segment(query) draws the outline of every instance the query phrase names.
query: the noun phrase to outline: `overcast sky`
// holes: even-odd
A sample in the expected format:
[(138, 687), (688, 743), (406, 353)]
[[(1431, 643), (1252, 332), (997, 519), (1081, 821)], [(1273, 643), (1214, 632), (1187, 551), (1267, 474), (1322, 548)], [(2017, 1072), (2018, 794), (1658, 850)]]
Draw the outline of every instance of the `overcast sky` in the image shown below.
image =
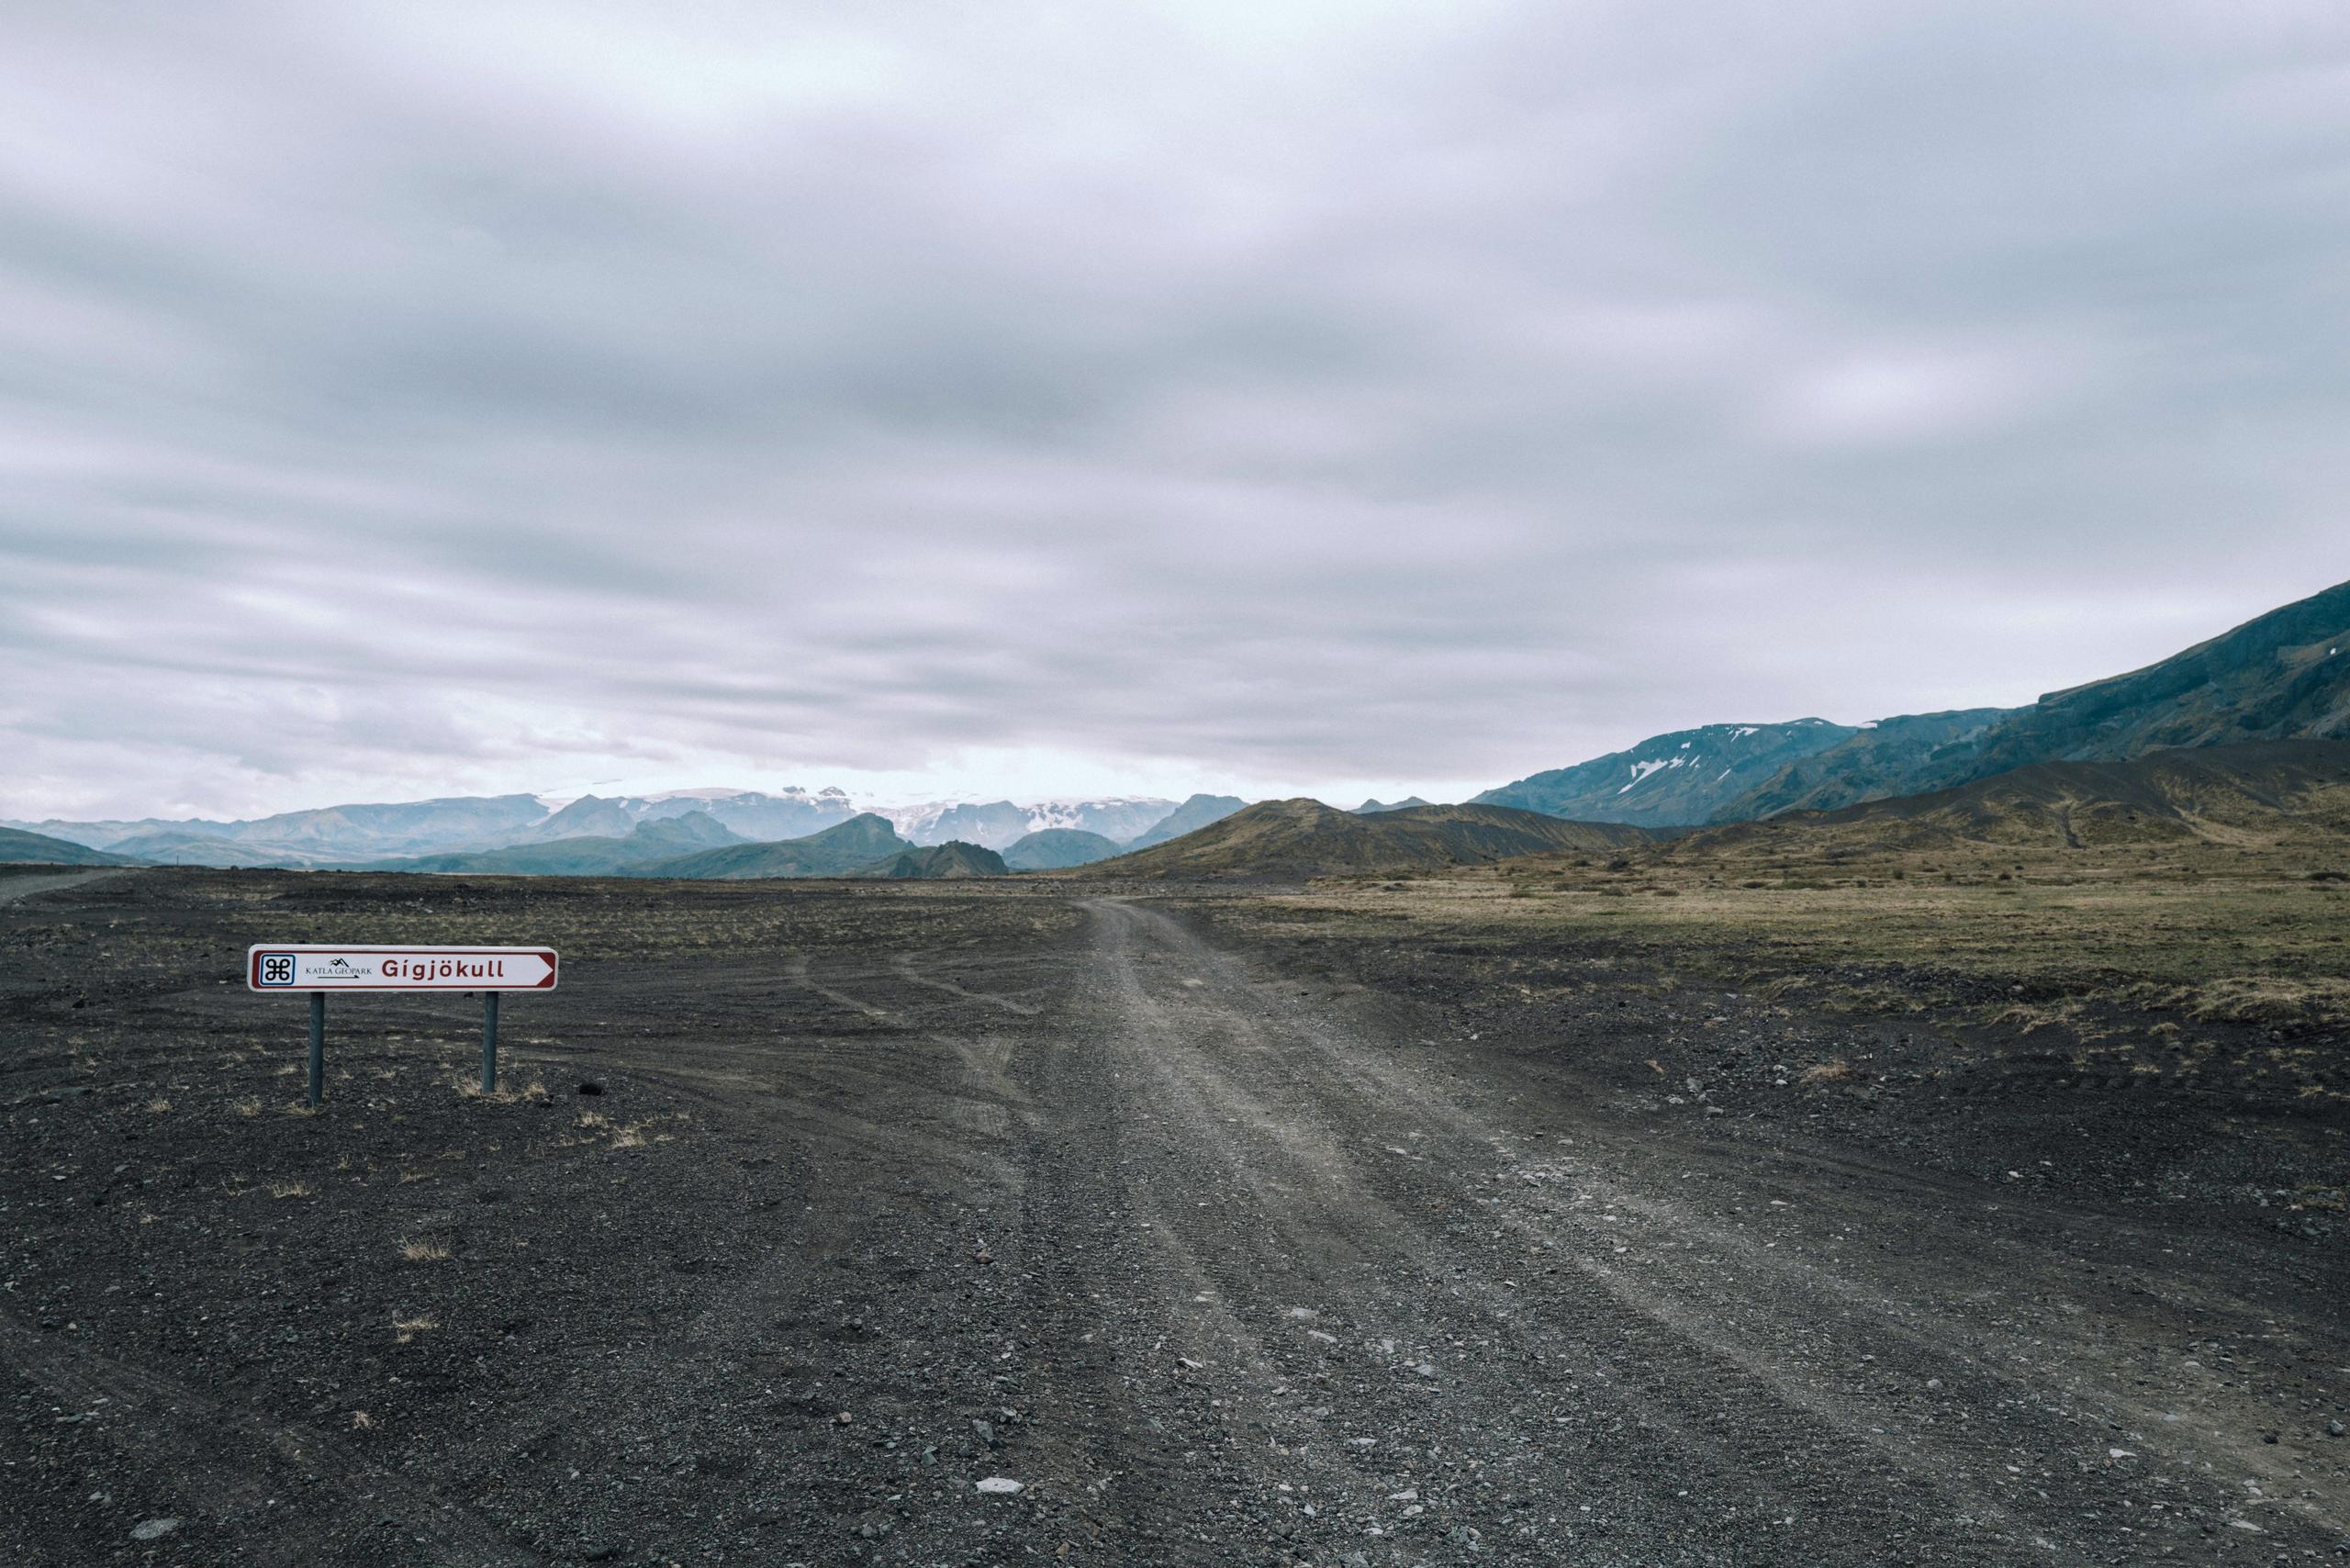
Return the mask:
[(8, 5), (0, 19), (0, 815), (227, 814), (448, 792), (834, 783), (888, 798), (1189, 791), (1460, 794), (1687, 724), (2006, 703), (2149, 661), (2350, 572), (2350, 10), (2312, 4), (1423, 4), (434, 6)]

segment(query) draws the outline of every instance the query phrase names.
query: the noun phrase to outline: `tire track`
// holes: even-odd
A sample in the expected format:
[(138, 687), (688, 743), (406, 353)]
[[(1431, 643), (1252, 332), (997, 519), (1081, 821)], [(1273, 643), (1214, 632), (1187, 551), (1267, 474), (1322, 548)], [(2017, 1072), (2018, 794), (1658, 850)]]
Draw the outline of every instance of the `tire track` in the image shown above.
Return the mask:
[(1036, 1016), (1040, 1009), (1000, 995), (972, 991), (958, 984), (917, 972), (912, 956), (894, 955), (890, 960), (891, 969), (901, 978), (912, 983), (950, 994), (957, 997), (1000, 1008), (1024, 1017)]
[(878, 1021), (898, 1023), (897, 1015), (889, 1010), (868, 1002), (816, 980), (811, 973), (809, 957), (803, 952), (795, 951), (787, 955), (787, 974), (791, 982), (844, 1008)]
[(246, 1545), (232, 1561), (296, 1568), (338, 1559), (377, 1520), (421, 1550), (397, 1549), (400, 1558), (452, 1568), (516, 1568), (543, 1561), (454, 1501), (372, 1462), (352, 1445), (300, 1426), (271, 1423), (223, 1404), (163, 1373), (114, 1361), (0, 1314), (0, 1341), (10, 1367), (78, 1409), (73, 1419), (95, 1421), (108, 1444), (130, 1453), (157, 1448), (173, 1454), (178, 1483), (206, 1508), (205, 1524), (228, 1524)]

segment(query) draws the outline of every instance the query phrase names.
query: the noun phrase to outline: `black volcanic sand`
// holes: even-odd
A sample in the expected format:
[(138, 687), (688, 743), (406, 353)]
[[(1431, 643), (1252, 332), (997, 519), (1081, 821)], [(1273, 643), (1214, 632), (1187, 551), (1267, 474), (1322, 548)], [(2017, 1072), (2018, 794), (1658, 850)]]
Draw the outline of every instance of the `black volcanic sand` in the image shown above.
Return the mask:
[[(2058, 1564), (2303, 1561), (2350, 1546), (2350, 1350), (2344, 1232), (2331, 1211), (2227, 1200), (2276, 1157), (2303, 1186), (2342, 1165), (2337, 1126), (2027, 1079), (1953, 1104), (1780, 1086), (1789, 1034), (1815, 1058), (1896, 1048), (1888, 1029), (1631, 982), (1570, 1013), (1505, 1014), (1472, 980), (1476, 955), (1318, 948), (1254, 935), (1243, 905), (1123, 896), (1075, 882), (902, 886), (527, 881), (163, 870), (0, 880), (1, 1192), (7, 1250), (0, 1270), (0, 1560), (11, 1563), (1099, 1563)], [(256, 940), (532, 941), (564, 950), (564, 988), (505, 1004), (506, 1093), (473, 1095), (478, 1004), (459, 997), (336, 999), (326, 1107), (300, 1114), (303, 1004), (241, 988), (242, 948)]]

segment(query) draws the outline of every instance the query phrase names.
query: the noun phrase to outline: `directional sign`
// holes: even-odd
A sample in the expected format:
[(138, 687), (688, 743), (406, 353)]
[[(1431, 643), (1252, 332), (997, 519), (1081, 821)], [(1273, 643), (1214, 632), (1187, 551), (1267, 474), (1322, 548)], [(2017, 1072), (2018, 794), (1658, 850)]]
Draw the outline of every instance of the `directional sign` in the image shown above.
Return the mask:
[(554, 989), (557, 979), (557, 955), (554, 950), (530, 947), (351, 946), (296, 944), (262, 944), (248, 949), (248, 985), (254, 991), (487, 991)]

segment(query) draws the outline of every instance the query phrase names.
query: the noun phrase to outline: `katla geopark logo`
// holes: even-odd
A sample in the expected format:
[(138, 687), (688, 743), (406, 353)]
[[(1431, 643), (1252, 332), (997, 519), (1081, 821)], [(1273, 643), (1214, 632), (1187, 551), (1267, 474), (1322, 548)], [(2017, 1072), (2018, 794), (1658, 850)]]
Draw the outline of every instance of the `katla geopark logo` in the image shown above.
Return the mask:
[(292, 986), (306, 979), (314, 984), (320, 981), (355, 981), (364, 980), (375, 973), (373, 964), (357, 963), (343, 955), (312, 956), (305, 972), (297, 954), (287, 952), (264, 952), (257, 956), (257, 984), (263, 986)]

